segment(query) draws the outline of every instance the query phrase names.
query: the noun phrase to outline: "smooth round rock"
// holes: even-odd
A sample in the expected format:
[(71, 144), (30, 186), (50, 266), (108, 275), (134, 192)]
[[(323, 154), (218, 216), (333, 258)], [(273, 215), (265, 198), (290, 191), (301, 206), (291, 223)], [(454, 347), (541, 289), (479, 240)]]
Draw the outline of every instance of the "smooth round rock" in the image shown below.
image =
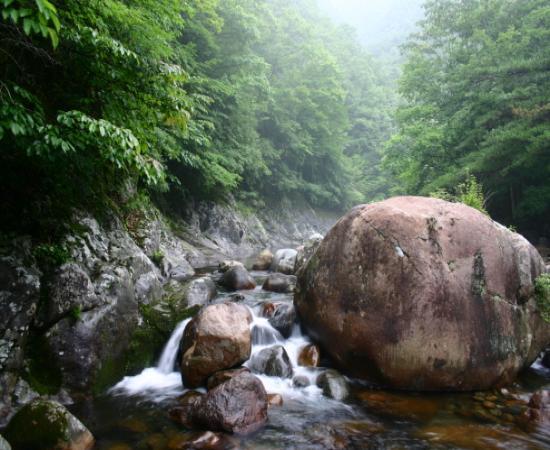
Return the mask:
[(336, 223), (299, 275), (294, 302), (301, 323), (311, 337), (319, 343), (340, 369), (353, 376), (394, 388), (417, 390), (481, 390), (500, 386), (512, 382), (520, 370), (529, 366), (550, 342), (550, 325), (542, 319), (534, 297), (534, 279), (544, 271), (544, 264), (536, 249), (524, 238), (493, 221), (489, 217), (466, 205), (421, 197), (397, 197), (382, 202), (357, 206)]

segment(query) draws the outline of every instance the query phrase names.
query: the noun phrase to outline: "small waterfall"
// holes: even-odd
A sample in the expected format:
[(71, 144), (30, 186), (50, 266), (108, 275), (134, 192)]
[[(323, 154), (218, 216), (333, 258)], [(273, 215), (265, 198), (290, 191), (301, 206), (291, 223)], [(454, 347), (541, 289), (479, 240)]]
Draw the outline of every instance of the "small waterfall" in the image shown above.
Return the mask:
[(179, 324), (176, 328), (165, 346), (157, 364), (157, 368), (160, 372), (168, 374), (174, 371), (174, 367), (177, 355), (179, 344), (183, 335), (185, 328), (191, 319), (186, 319)]
[(250, 326), (251, 329), (252, 345), (266, 346), (270, 344), (281, 343), (285, 340), (278, 330), (272, 327), (267, 318), (259, 317), (255, 315), (252, 310), (253, 320)]
[(183, 392), (183, 388), (180, 373), (174, 370), (179, 344), (185, 328), (191, 319), (186, 319), (178, 324), (176, 328), (173, 332), (164, 348), (156, 367), (145, 368), (140, 374), (133, 376), (126, 376), (121, 381), (111, 388), (109, 392), (115, 395), (143, 395), (148, 397), (154, 401), (162, 401), (166, 399), (174, 398)]

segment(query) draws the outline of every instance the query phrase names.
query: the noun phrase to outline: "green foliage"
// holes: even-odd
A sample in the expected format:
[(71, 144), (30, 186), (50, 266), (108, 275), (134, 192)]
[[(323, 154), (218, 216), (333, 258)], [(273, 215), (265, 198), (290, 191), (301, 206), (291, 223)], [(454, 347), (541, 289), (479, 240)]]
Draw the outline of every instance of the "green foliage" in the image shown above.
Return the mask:
[(155, 265), (159, 266), (160, 267), (164, 259), (164, 254), (161, 250), (157, 250), (151, 255), (151, 259)]
[(447, 190), (440, 188), (429, 195), (433, 197), (452, 202), (459, 202), (476, 209), (485, 214), (488, 214), (485, 208), (486, 200), (483, 191), (483, 186), (479, 183), (474, 175), (468, 175), (465, 181), (457, 185), (453, 193), (449, 193)]
[(81, 320), (82, 314), (82, 309), (80, 305), (78, 305), (73, 307), (72, 307), (69, 312), (69, 315), (75, 323)]
[(64, 246), (56, 244), (39, 244), (33, 248), (33, 255), (40, 267), (49, 269), (57, 267), (67, 262), (70, 257), (68, 250)]
[(16, 25), (20, 25), (27, 36), (38, 34), (45, 38), (49, 38), (54, 48), (58, 46), (59, 42), (59, 33), (61, 26), (55, 6), (47, 0), (0, 0), (0, 6), (2, 7), (1, 16), (4, 21), (10, 21)]
[(426, 17), (419, 32), (411, 38), (404, 49), (408, 59), (399, 85), (404, 101), (397, 113), (399, 129), (386, 146), (384, 165), (399, 179), (400, 191), (425, 194), (441, 188), (449, 189), (470, 173), (474, 174), (492, 194), (488, 206), (493, 217), (499, 220), (542, 231), (544, 220), (550, 213), (550, 191), (547, 184), (550, 171), (550, 155), (548, 151), (550, 79), (547, 75), (550, 62), (550, 10), (546, 1), (536, 0), (517, 1), (485, 0), (431, 0), (425, 3)]
[(535, 281), (535, 296), (538, 308), (540, 312), (541, 316), (545, 321), (550, 323), (550, 274), (541, 274)]

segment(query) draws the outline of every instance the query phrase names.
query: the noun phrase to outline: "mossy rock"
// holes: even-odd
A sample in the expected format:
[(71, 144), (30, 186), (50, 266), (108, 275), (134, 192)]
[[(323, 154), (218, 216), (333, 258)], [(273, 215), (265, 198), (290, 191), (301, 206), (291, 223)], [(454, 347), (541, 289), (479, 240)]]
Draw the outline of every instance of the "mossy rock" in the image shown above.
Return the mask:
[(88, 429), (62, 405), (56, 402), (42, 399), (38, 399), (26, 405), (15, 414), (5, 431), (6, 438), (11, 444), (14, 450), (87, 450), (92, 448), (94, 444), (94, 438)]

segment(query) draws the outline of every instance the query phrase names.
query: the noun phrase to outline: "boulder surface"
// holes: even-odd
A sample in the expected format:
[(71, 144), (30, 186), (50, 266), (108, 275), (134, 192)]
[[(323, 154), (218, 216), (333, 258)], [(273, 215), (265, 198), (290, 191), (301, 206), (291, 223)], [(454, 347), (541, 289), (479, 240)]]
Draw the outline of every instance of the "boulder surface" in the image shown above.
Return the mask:
[(550, 325), (542, 320), (534, 295), (533, 281), (544, 271), (544, 264), (536, 249), (524, 238), (493, 221), (481, 212), (462, 204), (421, 197), (397, 197), (382, 202), (355, 207), (333, 227), (300, 274), (294, 301), (299, 318), (307, 331), (327, 352), (341, 369), (353, 376), (396, 388), (419, 390), (468, 390), (485, 389), (510, 383), (521, 369), (531, 364), (550, 341)]
[(208, 377), (218, 371), (232, 368), (244, 362), (250, 357), (251, 347), (251, 334), (249, 325), (252, 319), (249, 310), (244, 306), (231, 303), (222, 303), (205, 307), (186, 327), (180, 345), (180, 368), (184, 386), (193, 388), (205, 385)]

